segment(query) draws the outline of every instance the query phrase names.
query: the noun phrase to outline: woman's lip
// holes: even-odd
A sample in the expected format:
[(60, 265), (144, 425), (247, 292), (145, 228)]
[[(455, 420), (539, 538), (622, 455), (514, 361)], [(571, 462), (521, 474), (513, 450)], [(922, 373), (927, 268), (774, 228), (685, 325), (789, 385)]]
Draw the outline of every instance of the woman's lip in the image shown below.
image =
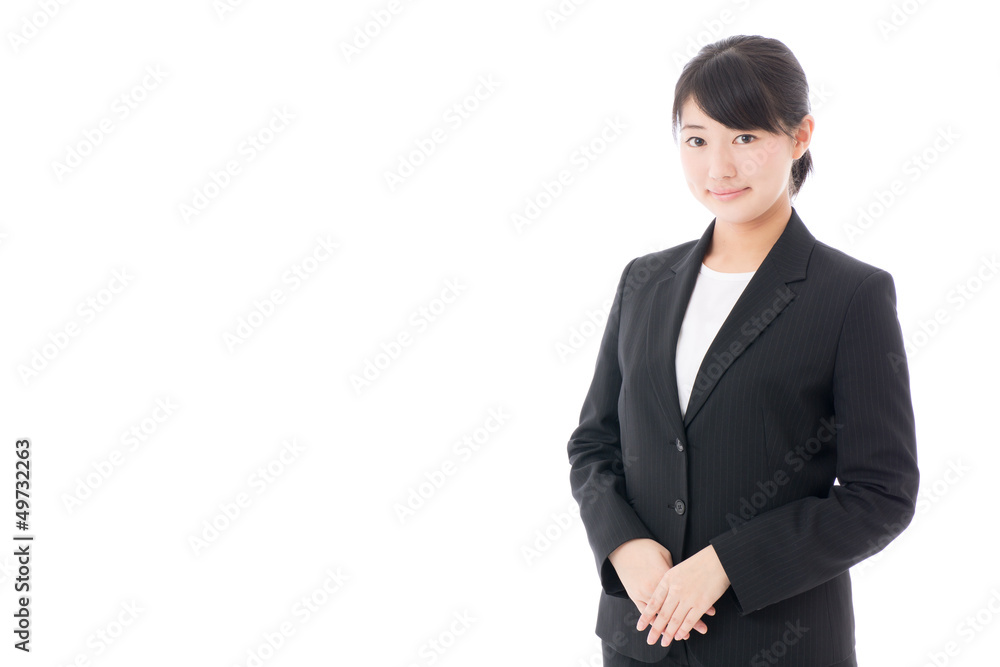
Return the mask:
[(710, 193), (716, 198), (720, 200), (726, 201), (734, 198), (738, 196), (742, 193), (749, 188), (744, 188), (740, 190), (730, 191), (726, 193), (717, 193), (713, 191), (709, 190)]

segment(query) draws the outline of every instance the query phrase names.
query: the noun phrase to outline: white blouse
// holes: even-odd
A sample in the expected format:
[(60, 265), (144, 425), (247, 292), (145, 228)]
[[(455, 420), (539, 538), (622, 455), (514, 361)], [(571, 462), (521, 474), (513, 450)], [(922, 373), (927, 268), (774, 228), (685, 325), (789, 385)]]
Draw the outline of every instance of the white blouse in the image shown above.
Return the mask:
[(685, 413), (697, 374), (707, 350), (741, 294), (755, 272), (731, 273), (718, 272), (702, 264), (680, 328), (676, 351), (675, 365), (681, 414)]

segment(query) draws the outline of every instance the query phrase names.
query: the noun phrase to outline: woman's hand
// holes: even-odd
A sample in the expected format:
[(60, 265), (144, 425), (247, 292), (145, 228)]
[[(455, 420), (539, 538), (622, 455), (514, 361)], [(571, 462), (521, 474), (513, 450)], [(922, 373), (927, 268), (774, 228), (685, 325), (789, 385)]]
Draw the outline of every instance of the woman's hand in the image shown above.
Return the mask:
[(720, 562), (713, 546), (709, 545), (681, 563), (668, 569), (662, 576), (637, 623), (637, 630), (642, 631), (654, 616), (647, 642), (651, 646), (662, 633), (662, 645), (667, 647), (672, 639), (688, 639), (690, 628), (698, 629), (700, 623), (704, 627), (701, 617), (710, 610), (714, 616), (714, 602), (718, 600), (731, 583)]
[[(609, 559), (622, 582), (626, 592), (641, 613), (649, 608), (648, 603), (652, 597), (657, 585), (673, 566), (671, 553), (666, 548), (654, 540), (646, 538), (637, 538), (624, 543), (609, 555)], [(694, 629), (703, 634), (707, 632), (707, 627), (700, 617), (686, 630), (681, 638), (686, 639), (690, 636), (689, 630)], [(714, 607), (709, 607), (707, 613), (712, 616), (715, 612)]]

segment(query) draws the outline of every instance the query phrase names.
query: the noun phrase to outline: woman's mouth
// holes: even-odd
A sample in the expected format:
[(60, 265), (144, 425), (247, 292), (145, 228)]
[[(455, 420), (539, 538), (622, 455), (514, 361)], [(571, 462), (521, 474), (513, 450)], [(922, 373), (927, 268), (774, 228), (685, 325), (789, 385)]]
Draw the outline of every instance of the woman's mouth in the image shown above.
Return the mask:
[(709, 191), (715, 199), (722, 201), (728, 201), (736, 198), (745, 192), (749, 187), (737, 190), (720, 191), (722, 192)]

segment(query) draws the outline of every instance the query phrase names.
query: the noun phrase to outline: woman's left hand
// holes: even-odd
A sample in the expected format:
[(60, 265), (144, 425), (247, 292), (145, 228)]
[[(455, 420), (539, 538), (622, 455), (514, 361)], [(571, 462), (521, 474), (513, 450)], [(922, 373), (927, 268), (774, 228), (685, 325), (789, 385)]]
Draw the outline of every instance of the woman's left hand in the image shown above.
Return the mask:
[(637, 624), (637, 630), (642, 631), (655, 615), (647, 641), (650, 645), (655, 644), (658, 637), (663, 634), (662, 645), (667, 647), (671, 640), (684, 638), (698, 621), (721, 596), (731, 584), (720, 562), (713, 546), (709, 546), (669, 569), (662, 577)]

